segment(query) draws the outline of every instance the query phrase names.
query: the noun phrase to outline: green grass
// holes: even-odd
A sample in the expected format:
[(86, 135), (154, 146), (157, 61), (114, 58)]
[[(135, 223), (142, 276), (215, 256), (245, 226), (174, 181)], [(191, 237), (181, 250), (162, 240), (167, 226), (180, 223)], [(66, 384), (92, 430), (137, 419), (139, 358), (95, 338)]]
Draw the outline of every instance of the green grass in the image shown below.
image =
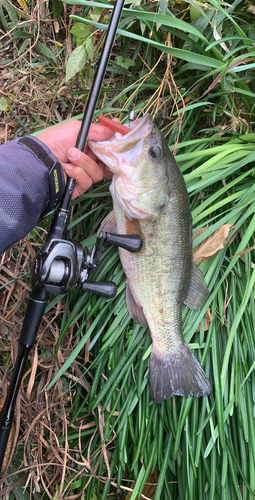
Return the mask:
[[(254, 200), (254, 168), (255, 148), (254, 137), (238, 136), (237, 138), (224, 134), (224, 144), (216, 146), (217, 138), (207, 142), (198, 150), (194, 150), (197, 140), (183, 141), (176, 159), (186, 176), (195, 227), (210, 227), (194, 241), (194, 246), (223, 224), (232, 224), (231, 243), (201, 265), (211, 292), (210, 300), (199, 314), (183, 309), (183, 332), (212, 382), (213, 390), (210, 396), (201, 400), (174, 398), (159, 405), (151, 402), (149, 392), (149, 357), (151, 340), (147, 329), (135, 325), (128, 315), (125, 304), (125, 279), (116, 252), (107, 248), (93, 278), (101, 281), (112, 279), (118, 284), (118, 296), (110, 301), (72, 292), (72, 311), (62, 331), (62, 335), (87, 312), (87, 316), (79, 322), (83, 337), (58, 374), (63, 376), (89, 339), (93, 362), (89, 365), (91, 392), (82, 395), (77, 391), (77, 410), (72, 413), (72, 421), (96, 411), (99, 405), (105, 416), (104, 436), (106, 444), (113, 439), (114, 449), (111, 466), (119, 486), (123, 485), (122, 478), (135, 479), (136, 484), (132, 499), (140, 492), (150, 472), (157, 466), (160, 472), (154, 499), (225, 498), (253, 498), (255, 491), (253, 467), (254, 457), (254, 435), (253, 398), (255, 341), (254, 336), (254, 290), (255, 272), (253, 264), (254, 251), (243, 255), (243, 261), (238, 254), (254, 244), (255, 205)], [(91, 443), (84, 437), (83, 452), (86, 458), (89, 446), (93, 465), (101, 445), (98, 431)], [(204, 331), (204, 315), (209, 303), (213, 318), (208, 331)], [(93, 477), (86, 492), (86, 499), (90, 497), (100, 481)], [(102, 498), (106, 498), (110, 483), (104, 486)], [(69, 443), (75, 448), (78, 436)], [(96, 216), (100, 218), (101, 205)], [(90, 318), (90, 327), (84, 327)], [(201, 322), (200, 332), (195, 331)], [(101, 475), (99, 465), (97, 475)]]

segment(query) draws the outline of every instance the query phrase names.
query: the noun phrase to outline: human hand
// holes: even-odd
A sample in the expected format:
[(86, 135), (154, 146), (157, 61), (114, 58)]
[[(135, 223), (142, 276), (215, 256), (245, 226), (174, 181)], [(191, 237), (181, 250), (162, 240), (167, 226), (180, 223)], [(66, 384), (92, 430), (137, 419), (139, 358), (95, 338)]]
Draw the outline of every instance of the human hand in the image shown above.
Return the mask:
[[(44, 131), (37, 136), (39, 140), (45, 143), (62, 165), (66, 180), (66, 175), (75, 179), (76, 181), (73, 195), (73, 199), (87, 191), (93, 183), (101, 181), (103, 178), (110, 179), (112, 175), (107, 167), (101, 162), (96, 157), (92, 152), (87, 145), (84, 154), (76, 149), (75, 146), (81, 125), (80, 121), (74, 119), (67, 122), (63, 123)], [(101, 124), (92, 124), (88, 135), (88, 139), (98, 141), (102, 141), (110, 139), (114, 132)]]

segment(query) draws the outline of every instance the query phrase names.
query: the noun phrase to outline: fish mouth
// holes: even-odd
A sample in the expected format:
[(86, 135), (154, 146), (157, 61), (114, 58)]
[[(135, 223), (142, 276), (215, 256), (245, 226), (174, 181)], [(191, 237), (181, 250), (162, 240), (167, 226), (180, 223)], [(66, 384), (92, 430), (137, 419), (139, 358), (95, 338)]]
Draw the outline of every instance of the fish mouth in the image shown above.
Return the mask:
[(146, 114), (145, 116), (134, 121), (126, 125), (131, 131), (124, 136), (117, 132), (107, 141), (95, 141), (89, 140), (88, 144), (91, 150), (95, 153), (97, 157), (105, 163), (113, 173), (119, 174), (121, 170), (120, 168), (118, 156), (135, 150), (136, 155), (142, 152), (143, 143), (150, 133), (153, 126), (153, 121), (149, 114)]
[(129, 150), (134, 148), (138, 142), (146, 138), (150, 134), (153, 124), (151, 117), (148, 114), (143, 117), (136, 120), (130, 123), (129, 126), (131, 130), (126, 136), (122, 136), (118, 138), (118, 145), (117, 152), (121, 154)]
[[(141, 137), (148, 135), (152, 127), (153, 123), (151, 116), (147, 113), (146, 115), (124, 125), (128, 128), (130, 128), (130, 132), (125, 135), (120, 134), (119, 132), (115, 132), (115, 133), (108, 141), (98, 142), (96, 144), (103, 144), (112, 143), (115, 139), (121, 144), (136, 140), (136, 141), (141, 140)], [(141, 131), (146, 124), (146, 129), (142, 134), (141, 136)]]

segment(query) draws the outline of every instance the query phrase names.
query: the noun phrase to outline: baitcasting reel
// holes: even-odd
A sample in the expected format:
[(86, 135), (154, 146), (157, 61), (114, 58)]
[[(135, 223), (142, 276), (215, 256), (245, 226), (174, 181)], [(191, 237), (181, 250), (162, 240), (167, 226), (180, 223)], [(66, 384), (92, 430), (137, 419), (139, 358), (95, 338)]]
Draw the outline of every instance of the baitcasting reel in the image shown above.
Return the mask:
[(107, 298), (111, 298), (115, 296), (117, 292), (117, 285), (113, 282), (86, 282), (91, 273), (98, 263), (103, 250), (103, 243), (107, 243), (112, 245), (121, 247), (131, 252), (139, 252), (143, 245), (143, 241), (141, 237), (137, 235), (121, 235), (104, 232), (100, 232), (97, 238), (97, 241), (90, 252), (87, 247), (83, 248), (79, 242), (72, 240), (67, 240), (56, 238), (51, 238), (47, 241), (38, 254), (35, 260), (31, 278), (32, 286), (44, 286), (45, 290), (49, 293), (57, 295), (66, 293), (73, 287), (85, 291), (97, 294)]

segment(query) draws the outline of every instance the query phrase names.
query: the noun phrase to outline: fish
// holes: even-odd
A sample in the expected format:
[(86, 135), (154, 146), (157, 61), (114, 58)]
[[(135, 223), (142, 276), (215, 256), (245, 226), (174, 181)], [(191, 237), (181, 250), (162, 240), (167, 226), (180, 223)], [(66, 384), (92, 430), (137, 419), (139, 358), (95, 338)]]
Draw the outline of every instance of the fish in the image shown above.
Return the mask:
[(107, 165), (113, 175), (110, 191), (113, 201), (113, 210), (102, 223), (99, 231), (107, 231), (119, 234), (140, 235), (143, 241), (142, 250), (138, 253), (132, 253), (119, 247), (119, 254), (126, 277), (126, 298), (127, 308), (132, 318), (142, 326), (148, 325), (152, 340), (152, 350), (150, 358), (150, 387), (151, 399), (158, 404), (176, 394), (185, 398), (207, 396), (211, 391), (211, 386), (207, 376), (190, 348), (185, 341), (182, 332), (182, 302), (193, 310), (200, 310), (209, 298), (209, 292), (203, 274), (194, 262), (192, 252), (192, 220), (188, 194), (183, 176), (171, 152), (163, 135), (155, 125), (150, 115), (146, 115), (128, 124), (130, 131), (124, 136), (117, 132), (110, 140), (101, 142), (88, 141), (89, 146), (96, 156)]

